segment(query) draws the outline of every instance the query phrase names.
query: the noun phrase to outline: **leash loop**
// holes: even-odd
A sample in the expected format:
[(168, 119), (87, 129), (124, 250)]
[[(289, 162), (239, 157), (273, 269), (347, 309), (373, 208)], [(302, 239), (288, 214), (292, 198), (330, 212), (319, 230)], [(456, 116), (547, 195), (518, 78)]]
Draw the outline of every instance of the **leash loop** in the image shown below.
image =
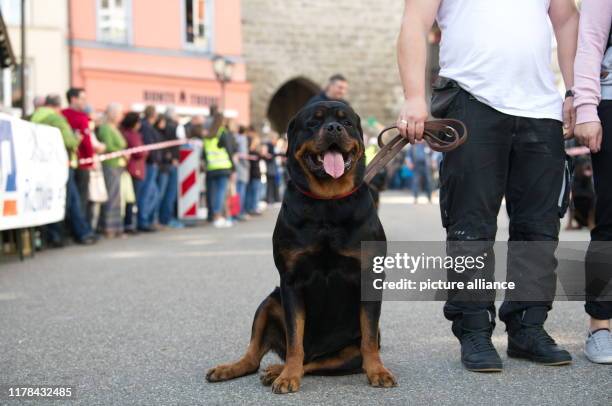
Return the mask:
[[(440, 152), (449, 152), (461, 146), (467, 139), (468, 130), (462, 121), (454, 119), (442, 119), (426, 121), (424, 125), (424, 139), (432, 150)], [(399, 153), (409, 141), (399, 134), (392, 138), (390, 142), (385, 144), (382, 139), (384, 134), (392, 130), (397, 130), (397, 126), (391, 126), (382, 130), (378, 136), (378, 144), (381, 149), (367, 167), (365, 172), (364, 181), (369, 183), (375, 175), (389, 163), (397, 153)]]

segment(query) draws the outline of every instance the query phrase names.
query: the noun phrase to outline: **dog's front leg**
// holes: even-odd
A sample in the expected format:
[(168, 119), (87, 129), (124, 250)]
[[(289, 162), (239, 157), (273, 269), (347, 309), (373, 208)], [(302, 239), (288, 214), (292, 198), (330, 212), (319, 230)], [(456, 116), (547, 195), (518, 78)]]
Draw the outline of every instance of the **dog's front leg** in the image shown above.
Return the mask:
[(281, 278), (281, 295), (284, 312), (286, 331), (286, 341), (287, 347), (285, 365), (283, 370), (276, 380), (272, 383), (272, 389), (274, 393), (284, 393), (295, 392), (299, 390), (301, 379), (304, 373), (303, 362), (304, 364), (304, 353), (303, 344), (305, 320), (305, 315), (303, 298), (300, 290), (287, 283), (286, 278)]
[(362, 302), (360, 310), (361, 346), (361, 350), (363, 361), (363, 368), (368, 378), (370, 385), (377, 387), (389, 387), (396, 386), (396, 381), (393, 375), (383, 364), (380, 357), (379, 348), (379, 320), (381, 308), (381, 302), (376, 301), (372, 302)]

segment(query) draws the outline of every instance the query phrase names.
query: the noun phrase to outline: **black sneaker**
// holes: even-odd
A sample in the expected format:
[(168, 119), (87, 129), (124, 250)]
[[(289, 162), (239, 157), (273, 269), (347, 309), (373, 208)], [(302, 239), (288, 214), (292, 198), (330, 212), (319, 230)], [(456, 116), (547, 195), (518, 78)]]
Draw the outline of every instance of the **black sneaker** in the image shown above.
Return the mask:
[(475, 372), (501, 372), (503, 367), (501, 359), (498, 353), (492, 343), (491, 338), (494, 326), (493, 321), (488, 310), (476, 313), (467, 313), (463, 315), (461, 319), (456, 321), (453, 326), (453, 330), (455, 334), (459, 339), (461, 344), (461, 361), (466, 369)]
[(556, 366), (569, 364), (573, 361), (571, 355), (565, 350), (559, 347), (544, 329), (543, 325), (547, 317), (548, 307), (537, 306), (529, 308), (515, 316), (507, 322), (508, 340), (508, 348), (507, 353), (509, 357), (526, 359), (549, 366)]
[(83, 245), (90, 245), (94, 244), (98, 241), (93, 234), (89, 234), (91, 235), (87, 235), (79, 240), (77, 240), (77, 243)]

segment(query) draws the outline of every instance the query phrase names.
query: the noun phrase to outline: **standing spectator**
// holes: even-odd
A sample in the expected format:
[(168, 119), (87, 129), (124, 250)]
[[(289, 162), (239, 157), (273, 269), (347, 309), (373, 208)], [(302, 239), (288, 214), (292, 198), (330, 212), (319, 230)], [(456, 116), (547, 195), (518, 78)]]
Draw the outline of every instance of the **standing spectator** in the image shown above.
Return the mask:
[[(69, 124), (65, 118), (61, 113), (61, 103), (59, 95), (49, 95), (45, 100), (45, 105), (38, 108), (31, 117), (31, 121), (38, 124), (45, 124), (59, 129), (61, 133), (63, 141), (69, 157), (69, 176), (66, 189), (66, 220), (70, 225), (76, 241), (81, 244), (93, 244), (96, 240), (93, 233), (84, 215), (75, 179), (75, 169), (77, 165), (76, 156), (76, 151), (80, 141), (78, 137), (72, 130)], [(49, 241), (51, 245), (58, 247), (63, 245), (62, 230), (62, 222), (48, 225)]]
[(223, 216), (223, 211), (225, 207), (225, 200), (228, 186), (228, 182), (233, 168), (233, 164), (231, 158), (232, 152), (228, 143), (227, 129), (223, 125), (223, 118), (221, 114), (217, 114), (214, 118), (213, 124), (203, 140), (203, 154), (206, 165), (206, 184), (208, 208), (214, 226), (218, 228), (232, 227), (231, 221)]
[[(123, 235), (123, 224), (121, 198), (121, 176), (126, 165), (125, 157), (121, 156), (103, 161), (103, 170), (108, 196), (108, 200), (104, 203), (102, 215), (103, 225), (104, 232), (107, 238), (111, 238), (118, 237)], [(106, 110), (104, 122), (98, 129), (98, 138), (106, 145), (106, 151), (110, 153), (123, 150), (128, 146), (118, 127), (121, 120), (121, 106), (117, 104), (110, 104)]]
[(245, 210), (248, 215), (257, 215), (261, 214), (258, 208), (261, 186), (262, 185), (261, 178), (262, 176), (260, 164), (262, 156), (261, 153), (261, 140), (259, 135), (252, 126), (247, 133), (249, 140), (249, 161), (250, 165), (249, 172), (249, 182), (247, 186), (245, 202)]
[[(67, 120), (75, 133), (81, 140), (77, 152), (77, 157), (80, 159), (92, 158), (95, 153), (92, 142), (92, 136), (89, 123), (89, 118), (86, 112), (87, 104), (86, 95), (84, 89), (72, 87), (68, 90), (66, 95), (69, 107), (61, 111)], [(90, 170), (94, 167), (93, 163), (79, 164), (75, 172), (75, 178), (80, 200), (80, 204), (85, 214), (87, 210), (89, 200), (88, 196), (89, 182), (89, 176)], [(88, 222), (92, 219), (87, 218)]]
[[(104, 179), (102, 163), (98, 161), (94, 161), (92, 169), (90, 169), (89, 174), (88, 202), (86, 210), (86, 218), (89, 219), (92, 228), (95, 232), (98, 228), (102, 205), (106, 202), (108, 198)], [(99, 141), (96, 135), (97, 129), (103, 124), (104, 116), (104, 112), (100, 115), (96, 115), (90, 122), (90, 129), (92, 132), (91, 141), (95, 152), (94, 159), (100, 151), (104, 152), (106, 148), (105, 144)]]
[(412, 173), (412, 190), (414, 197), (415, 204), (418, 204), (418, 199), (421, 189), (421, 182), (429, 202), (430, 204), (432, 200), (432, 190), (431, 171), (432, 167), (431, 160), (430, 151), (427, 145), (423, 142), (409, 146), (406, 155), (406, 164)]
[[(155, 211), (159, 197), (159, 190), (157, 186), (157, 178), (162, 157), (160, 150), (151, 150), (147, 157), (145, 178), (142, 192), (144, 205), (143, 210), (139, 210), (138, 215), (138, 230), (145, 232), (150, 232), (155, 231), (154, 223), (155, 217)], [(155, 106), (148, 105), (144, 111), (144, 116), (141, 122), (141, 132), (144, 144), (148, 145), (160, 142), (162, 137), (154, 127), (157, 117)]]
[(246, 212), (245, 209), (245, 202), (247, 185), (249, 181), (250, 164), (248, 158), (248, 138), (246, 135), (246, 129), (244, 126), (240, 126), (236, 139), (237, 150), (235, 155), (236, 181), (236, 190), (240, 198), (240, 213), (238, 217), (239, 220), (244, 220)]
[[(46, 98), (42, 96), (35, 96), (32, 101), (33, 107), (33, 112), (37, 110), (41, 107), (45, 106), (46, 100)], [(33, 114), (32, 112), (32, 114), (27, 117), (26, 116), (26, 120), (31, 121), (32, 119)]]
[[(160, 227), (165, 227), (167, 224), (167, 220), (165, 223), (161, 221), (160, 215), (162, 202), (167, 191), (169, 182), (169, 173), (171, 162), (171, 157), (168, 161), (168, 156), (169, 152), (168, 149), (160, 149), (160, 160), (158, 168), (158, 174), (156, 182), (158, 191), (158, 197), (154, 212), (154, 223), (158, 223)], [(167, 122), (165, 115), (158, 115), (154, 124), (154, 128), (157, 132), (159, 137), (159, 142), (164, 141)]]
[(312, 97), (307, 103), (307, 105), (319, 102), (326, 101), (339, 101), (348, 104), (345, 99), (349, 89), (349, 85), (347, 79), (341, 74), (335, 74), (330, 77), (326, 86), (324, 90), (318, 94)]
[[(132, 182), (136, 198), (136, 203), (137, 211), (140, 212), (144, 206), (143, 186), (146, 173), (146, 159), (148, 155), (148, 151), (143, 151), (130, 154), (127, 166), (127, 169), (132, 178)], [(127, 148), (134, 148), (144, 145), (141, 133), (139, 132), (140, 128), (140, 121), (139, 114), (135, 112), (129, 112), (124, 117), (120, 126), (122, 134), (127, 143)], [(137, 225), (135, 217), (133, 204), (127, 204), (125, 213), (124, 226), (126, 231), (133, 232), (137, 232)]]
[(593, 177), (596, 196), (595, 219), (595, 227), (591, 232), (591, 240), (586, 258), (586, 272), (587, 300), (584, 308), (590, 318), (584, 352), (587, 358), (593, 363), (612, 363), (612, 334), (610, 330), (610, 320), (612, 316), (611, 284), (612, 280), (610, 245), (612, 238), (612, 186), (610, 176), (612, 176), (612, 32), (611, 28), (612, 14), (612, 1), (583, 0), (580, 22), (578, 48), (575, 63), (575, 105), (577, 110), (575, 134), (578, 141), (590, 149), (592, 156)]
[(205, 122), (204, 118), (200, 114), (192, 117), (188, 123), (184, 125), (184, 129), (185, 137), (189, 139), (190, 138), (201, 138), (201, 131), (204, 126)]
[(280, 201), (279, 188), (279, 173), (277, 161), (276, 145), (278, 141), (278, 134), (274, 132), (270, 134), (269, 139), (265, 144), (265, 151), (264, 158), (266, 165), (266, 201), (269, 205)]
[[(177, 220), (175, 215), (178, 190), (178, 178), (179, 146), (162, 149), (162, 162), (160, 168), (160, 174), (158, 178), (158, 185), (160, 190), (159, 217), (159, 221), (161, 225), (176, 228), (182, 227), (182, 223)], [(173, 109), (168, 108), (163, 119), (159, 118), (156, 126), (162, 137), (163, 141), (174, 141), (178, 140), (177, 131), (179, 124)], [(164, 127), (159, 126), (163, 121)]]

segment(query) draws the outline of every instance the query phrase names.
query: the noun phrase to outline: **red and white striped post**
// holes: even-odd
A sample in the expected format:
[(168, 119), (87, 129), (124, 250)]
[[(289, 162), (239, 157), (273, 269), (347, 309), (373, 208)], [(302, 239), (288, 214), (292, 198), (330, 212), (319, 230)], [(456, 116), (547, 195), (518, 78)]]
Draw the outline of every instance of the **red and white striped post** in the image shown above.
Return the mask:
[(200, 162), (200, 158), (202, 154), (202, 142), (192, 141), (188, 144), (182, 145), (180, 149), (178, 175), (178, 216), (180, 220), (197, 220), (198, 217), (200, 193), (202, 184), (199, 172)]

